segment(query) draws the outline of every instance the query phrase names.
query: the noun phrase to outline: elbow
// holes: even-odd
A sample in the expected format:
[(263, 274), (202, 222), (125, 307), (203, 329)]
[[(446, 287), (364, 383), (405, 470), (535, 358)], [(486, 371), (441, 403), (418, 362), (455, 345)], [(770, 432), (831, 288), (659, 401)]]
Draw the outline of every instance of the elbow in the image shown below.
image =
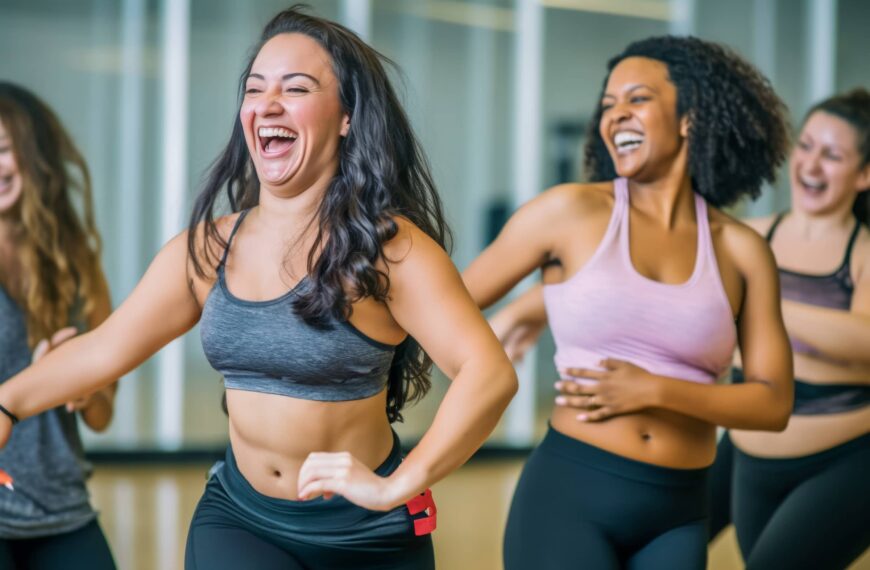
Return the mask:
[(94, 419), (85, 418), (85, 423), (92, 432), (98, 433), (102, 433), (106, 431), (111, 423), (112, 417), (111, 415), (94, 420)]
[(770, 416), (768, 424), (764, 429), (766, 431), (777, 432), (781, 432), (785, 430), (789, 422), (790, 416), (791, 416), (790, 409), (787, 409), (783, 411), (778, 411)]
[(494, 373), (495, 376), (498, 380), (498, 385), (500, 389), (501, 400), (505, 408), (517, 393), (519, 388), (519, 383), (516, 371), (510, 361), (505, 359)]
[(80, 413), (86, 425), (93, 431), (99, 433), (106, 431), (112, 422), (114, 414), (114, 396), (115, 386), (105, 389), (101, 389), (92, 395), (88, 404)]
[(773, 405), (769, 407), (762, 424), (756, 428), (761, 431), (780, 432), (785, 430), (789, 422), (793, 406), (793, 397), (790, 395), (777, 398)]

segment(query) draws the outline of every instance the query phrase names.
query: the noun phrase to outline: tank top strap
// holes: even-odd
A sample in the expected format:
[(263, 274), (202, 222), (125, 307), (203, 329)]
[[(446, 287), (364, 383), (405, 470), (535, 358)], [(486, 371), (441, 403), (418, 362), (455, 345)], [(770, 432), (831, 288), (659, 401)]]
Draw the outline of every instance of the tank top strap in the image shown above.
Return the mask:
[(242, 222), (250, 210), (246, 209), (241, 212), (236, 221), (227, 240), (225, 248), (221, 259), (217, 269), (221, 270), (224, 267), (230, 250), (231, 244)]
[(619, 207), (620, 209), (624, 209), (629, 202), (629, 196), (628, 179), (620, 177), (615, 179), (613, 183), (614, 185), (615, 208)]
[(698, 194), (695, 194), (696, 216), (696, 220), (698, 231), (698, 261), (697, 273), (708, 275), (721, 284), (721, 279), (710, 226), (709, 217), (709, 208), (705, 199)]
[(614, 196), (615, 200), (612, 213), (610, 226), (605, 237), (609, 239), (613, 239), (611, 232), (617, 232), (621, 251), (625, 252), (629, 251), (628, 247), (630, 215), (630, 196), (627, 178), (618, 178), (614, 180)]

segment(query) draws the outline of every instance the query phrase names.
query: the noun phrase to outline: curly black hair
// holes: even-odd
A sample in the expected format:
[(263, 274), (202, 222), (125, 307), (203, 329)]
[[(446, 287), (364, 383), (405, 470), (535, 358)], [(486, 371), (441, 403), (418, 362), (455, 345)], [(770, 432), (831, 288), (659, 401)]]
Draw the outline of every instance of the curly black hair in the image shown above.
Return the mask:
[[(769, 82), (757, 69), (726, 47), (693, 37), (659, 36), (634, 42), (607, 63), (608, 73), (602, 88), (602, 97), (611, 72), (622, 60), (632, 57), (646, 57), (666, 64), (670, 80), (677, 89), (677, 113), (680, 118), (688, 115), (690, 120), (689, 133), (688, 168), (694, 190), (712, 205), (719, 207), (732, 204), (745, 195), (755, 198), (760, 194), (762, 181), (775, 181), (777, 168), (785, 159), (789, 145), (786, 106), (774, 91)], [(585, 170), (590, 181), (606, 181), (616, 177), (615, 167), (599, 131), (602, 109), (600, 97), (588, 129), (585, 151)]]
[[(354, 302), (367, 296), (383, 302), (389, 293), (390, 277), (376, 267), (379, 261), (386, 261), (383, 245), (398, 234), (397, 216), (408, 219), (445, 249), (449, 249), (450, 233), (427, 161), (383, 65), (397, 66), (364, 42), (354, 33), (342, 25), (306, 13), (307, 6), (296, 5), (277, 14), (265, 27), (239, 79), (238, 98), (241, 106), (246, 81), (256, 57), (263, 45), (278, 34), (302, 33), (316, 41), (331, 58), (342, 108), (352, 119), (347, 136), (340, 141), (338, 171), (330, 183), (317, 212), (317, 236), (307, 255), (308, 282), (295, 298), (293, 310), (309, 324), (320, 327), (331, 326), (332, 321), (348, 319)], [(255, 206), (259, 203), (260, 184), (247, 148), (237, 108), (230, 140), (211, 168), (205, 185), (195, 202), (189, 225), (188, 251), (197, 275), (203, 277), (219, 263), (214, 250), (226, 248), (226, 242), (217, 230), (214, 218), (219, 199), (224, 196), (233, 212)], [(390, 370), (387, 391), (387, 419), (400, 422), (404, 405), (422, 398), (429, 389), (432, 361), (411, 336), (399, 345)], [(201, 248), (195, 241), (201, 223), (205, 227), (206, 248)]]
[[(857, 149), (862, 159), (861, 164), (862, 168), (870, 164), (870, 91), (860, 86), (846, 93), (835, 95), (812, 106), (805, 116), (803, 124), (814, 112), (824, 112), (837, 117), (849, 123), (855, 130), (857, 137), (858, 145)], [(853, 213), (861, 223), (870, 226), (870, 191), (864, 191), (857, 195), (853, 208)]]

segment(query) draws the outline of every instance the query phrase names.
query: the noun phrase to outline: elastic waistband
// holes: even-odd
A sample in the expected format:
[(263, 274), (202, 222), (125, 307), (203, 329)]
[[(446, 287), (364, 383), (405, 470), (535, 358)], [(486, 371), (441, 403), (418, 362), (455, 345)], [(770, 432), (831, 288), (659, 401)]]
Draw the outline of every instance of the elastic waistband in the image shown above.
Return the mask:
[[(224, 467), (216, 471), (216, 475), (230, 497), (242, 506), (258, 512), (266, 511), (285, 517), (305, 514), (330, 513), (335, 514), (349, 507), (353, 510), (360, 509), (341, 496), (333, 496), (330, 500), (319, 497), (304, 501), (296, 501), (271, 497), (259, 493), (247, 480), (238, 468), (231, 446), (227, 446)], [(402, 461), (402, 451), (398, 435), (393, 431), (393, 446), (387, 458), (374, 472), (378, 475), (384, 477), (396, 470)]]
[(660, 466), (635, 460), (621, 456), (573, 438), (557, 431), (551, 425), (538, 449), (555, 454), (593, 469), (607, 472), (620, 477), (664, 486), (693, 486), (705, 483), (709, 468), (679, 469)]
[[(856, 410), (870, 405), (870, 386), (863, 384), (838, 384), (810, 382), (795, 377), (794, 382), (794, 401), (792, 414), (801, 416), (818, 415), (828, 415)], [(732, 368), (732, 383), (738, 384), (745, 381), (742, 369), (738, 368)]]
[(746, 453), (735, 446), (734, 450), (741, 461), (752, 464), (752, 466), (762, 468), (788, 470), (807, 467), (818, 464), (829, 464), (845, 456), (862, 451), (870, 451), (870, 432), (843, 443), (835, 447), (813, 454), (799, 457), (785, 458), (774, 458), (754, 456)]

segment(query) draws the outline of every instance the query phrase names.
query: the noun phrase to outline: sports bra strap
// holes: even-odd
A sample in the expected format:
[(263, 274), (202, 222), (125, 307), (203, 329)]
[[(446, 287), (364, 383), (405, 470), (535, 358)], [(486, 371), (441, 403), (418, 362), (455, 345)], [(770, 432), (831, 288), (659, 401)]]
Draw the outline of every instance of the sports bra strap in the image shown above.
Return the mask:
[(221, 268), (225, 265), (231, 245), (234, 237), (242, 222), (250, 210), (246, 209), (241, 212), (236, 221), (226, 243), (226, 246), (218, 267)]
[(854, 245), (857, 240), (858, 235), (861, 227), (861, 221), (856, 219), (855, 227), (854, 228), (849, 239), (842, 264), (840, 266), (845, 267), (849, 265), (851, 260), (851, 255)]
[(776, 215), (773, 223), (770, 227), (765, 237), (766, 241), (770, 243), (778, 226), (785, 216), (787, 212), (781, 212)]
[[(838, 269), (842, 269), (849, 266), (851, 258), (851, 254), (859, 233), (861, 226), (860, 220), (856, 220), (855, 226), (849, 238), (842, 262)], [(766, 236), (766, 239), (769, 244), (778, 226), (787, 213), (785, 212), (781, 212), (776, 217)]]

